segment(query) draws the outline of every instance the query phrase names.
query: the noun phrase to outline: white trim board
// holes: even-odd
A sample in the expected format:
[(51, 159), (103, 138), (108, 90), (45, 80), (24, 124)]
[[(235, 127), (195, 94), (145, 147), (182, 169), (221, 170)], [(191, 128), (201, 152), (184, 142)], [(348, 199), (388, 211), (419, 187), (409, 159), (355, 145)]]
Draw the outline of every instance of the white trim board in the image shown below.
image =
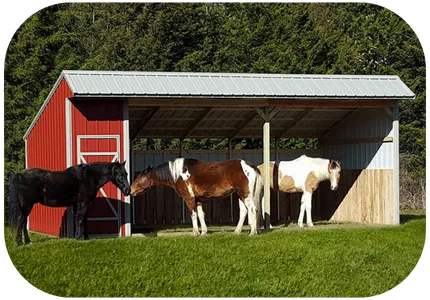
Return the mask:
[[(126, 162), (125, 166), (125, 170), (126, 170), (128, 174), (127, 179), (129, 183), (131, 178), (130, 165), (130, 150), (129, 127), (129, 120), (128, 101), (124, 99), (123, 106), (123, 146), (124, 152), (123, 157)], [(125, 214), (124, 212), (125, 221), (124, 219), (125, 236), (131, 236), (131, 213), (130, 209), (131, 201), (131, 196), (125, 196), (124, 199)]]
[[(65, 131), (66, 139), (66, 167), (68, 168), (73, 165), (72, 146), (72, 121), (73, 123), (72, 114), (72, 104), (70, 99), (66, 98), (65, 109), (65, 120), (66, 124), (65, 128), (66, 132)], [(67, 211), (67, 237), (74, 237), (74, 218), (72, 208), (68, 206)]]
[[(77, 159), (78, 163), (87, 163), (87, 162), (84, 156), (89, 156), (108, 155), (113, 157), (111, 161), (112, 162), (119, 160), (121, 156), (120, 149), (120, 135), (77, 135)], [(107, 151), (95, 152), (81, 152), (81, 142), (85, 139), (116, 139), (116, 152)], [(118, 221), (118, 235), (122, 237), (121, 216), (121, 192), (117, 187), (117, 196), (118, 202), (117, 209), (114, 208), (108, 197), (102, 186), (102, 188), (99, 189), (101, 193), (108, 205), (110, 209), (114, 215), (114, 217), (91, 217), (86, 220), (89, 221)]]

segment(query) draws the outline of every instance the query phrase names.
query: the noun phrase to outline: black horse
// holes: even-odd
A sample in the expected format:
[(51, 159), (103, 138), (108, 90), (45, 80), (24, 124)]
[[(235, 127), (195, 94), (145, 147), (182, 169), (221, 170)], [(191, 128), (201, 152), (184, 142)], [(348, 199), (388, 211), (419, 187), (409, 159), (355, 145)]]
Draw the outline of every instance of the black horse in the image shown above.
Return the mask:
[(9, 224), (17, 229), (16, 240), (18, 246), (22, 245), (22, 231), (24, 231), (25, 244), (30, 243), (30, 241), (27, 230), (27, 218), (31, 211), (34, 204), (39, 203), (47, 206), (58, 207), (73, 206), (73, 210), (76, 217), (76, 238), (83, 239), (87, 237), (86, 224), (86, 219), (87, 211), (89, 206), (95, 198), (98, 190), (105, 184), (110, 181), (120, 189), (124, 195), (129, 195), (130, 191), (130, 187), (127, 177), (127, 173), (124, 167), (125, 163), (113, 162), (115, 163), (105, 163), (98, 162), (89, 164), (82, 164), (70, 167), (63, 171), (51, 171), (35, 168), (22, 170), (18, 172), (12, 177), (10, 185), (10, 192), (8, 208)]

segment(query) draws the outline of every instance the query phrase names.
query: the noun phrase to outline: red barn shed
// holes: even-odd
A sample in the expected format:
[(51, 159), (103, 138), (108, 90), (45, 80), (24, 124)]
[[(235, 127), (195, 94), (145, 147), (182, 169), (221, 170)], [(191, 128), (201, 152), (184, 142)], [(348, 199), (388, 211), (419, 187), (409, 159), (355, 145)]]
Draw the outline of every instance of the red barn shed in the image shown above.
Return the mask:
[[(226, 138), (230, 140), (240, 138), (263, 138), (263, 149), (250, 156), (246, 153), (192, 153), (193, 156), (209, 161), (236, 158), (246, 159), (255, 164), (265, 163), (268, 171), (270, 160), (291, 159), (306, 152), (285, 155), (276, 149), (270, 150), (270, 137), (277, 139), (287, 137), (317, 138), (321, 146), (310, 154), (342, 160), (342, 176), (339, 191), (335, 194), (322, 185), (314, 198), (315, 206), (313, 213), (317, 219), (389, 224), (399, 224), (399, 169), (398, 100), (416, 97), (397, 76), (252, 74), (91, 71), (63, 71), (24, 136), (27, 168), (37, 167), (53, 170), (61, 170), (79, 163), (99, 161), (127, 160), (126, 169), (132, 177), (149, 164), (159, 164), (179, 156), (190, 156), (181, 149), (176, 153), (131, 153), (130, 140), (140, 137), (167, 138)], [(171, 191), (158, 186), (144, 196), (136, 199), (136, 206), (110, 183), (100, 190), (88, 213), (89, 234), (124, 236), (131, 235), (132, 219), (134, 228), (186, 223), (190, 221), (181, 200)], [(57, 236), (74, 236), (72, 211), (62, 208), (50, 208), (36, 205), (29, 218), (29, 229)], [(270, 197), (270, 187), (267, 179), (265, 210), (273, 221), (293, 220), (297, 218), (297, 200), (292, 198), (282, 202), (279, 197)], [(236, 222), (238, 215), (237, 205), (231, 197), (212, 204), (203, 204), (205, 209), (211, 210), (211, 222)], [(291, 203), (288, 209), (283, 209), (287, 201)]]
[[(95, 99), (91, 101), (77, 99), (67, 80), (68, 72), (63, 72), (54, 86), (25, 135), (26, 167), (31, 168), (35, 167), (53, 170), (61, 170), (76, 164), (100, 161), (128, 160), (129, 152), (127, 104), (127, 100), (104, 101)], [(126, 223), (127, 210), (130, 197), (124, 197), (113, 184), (109, 183), (102, 188), (88, 211), (88, 234), (107, 235), (118, 235), (123, 236), (130, 235), (130, 223)], [(53, 208), (36, 204), (29, 217), (29, 229), (35, 231), (57, 236), (73, 236), (74, 230), (74, 221), (71, 211), (64, 208)], [(130, 169), (127, 163), (126, 168)]]

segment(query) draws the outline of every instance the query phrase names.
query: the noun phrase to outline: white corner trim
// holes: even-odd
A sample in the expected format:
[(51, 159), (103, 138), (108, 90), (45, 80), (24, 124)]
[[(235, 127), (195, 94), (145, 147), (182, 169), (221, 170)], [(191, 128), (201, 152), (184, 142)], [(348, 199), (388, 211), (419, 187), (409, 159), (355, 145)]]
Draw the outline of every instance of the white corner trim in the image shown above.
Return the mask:
[[(129, 183), (131, 178), (130, 161), (130, 150), (129, 127), (129, 118), (128, 101), (124, 99), (123, 104), (123, 146), (124, 152), (123, 157), (126, 161), (125, 168), (128, 174), (128, 178), (127, 179)], [(129, 196), (124, 197), (125, 206), (125, 210), (124, 214), (125, 218), (124, 222), (125, 226), (125, 236), (131, 236), (131, 212), (130, 208), (131, 202), (131, 197)]]
[[(24, 139), (25, 145), (25, 167), (27, 170), (28, 166), (28, 143), (27, 138)], [(27, 230), (31, 229), (30, 228), (30, 216), (28, 216), (27, 219)]]
[(64, 73), (62, 72), (45, 100), (42, 105), (26, 132), (23, 137), (24, 141), (26, 139), (32, 130), (42, 114), (51, 99), (53, 95), (56, 91), (60, 83), (64, 77)]
[[(73, 165), (72, 146), (72, 104), (69, 98), (65, 98), (65, 119), (66, 125), (65, 123), (66, 149), (66, 167), (68, 168)], [(67, 210), (67, 237), (74, 237), (74, 218), (73, 213), (70, 207)]]

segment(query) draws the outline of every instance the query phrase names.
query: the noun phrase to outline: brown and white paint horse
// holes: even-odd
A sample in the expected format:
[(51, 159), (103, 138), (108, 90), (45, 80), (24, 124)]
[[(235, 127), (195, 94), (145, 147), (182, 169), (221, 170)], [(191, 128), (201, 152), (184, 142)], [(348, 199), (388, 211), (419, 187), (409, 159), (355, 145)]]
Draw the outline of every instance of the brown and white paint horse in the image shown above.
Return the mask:
[[(257, 215), (261, 199), (262, 179), (259, 171), (257, 167), (243, 160), (232, 160), (220, 162), (202, 162), (195, 159), (189, 159), (180, 158), (160, 165), (154, 168), (150, 166), (145, 170), (140, 173), (131, 185), (131, 195), (134, 196), (144, 193), (147, 189), (154, 185), (165, 185), (174, 188), (177, 194), (183, 198), (190, 212), (193, 226), (193, 235), (200, 235), (197, 218), (199, 218), (203, 235), (207, 234), (207, 227), (204, 218), (204, 214), (200, 200), (200, 198), (223, 197), (227, 196), (234, 192), (238, 193), (240, 200), (240, 219), (239, 224), (242, 224), (248, 212), (248, 219), (251, 226), (251, 234), (258, 234), (257, 221)], [(243, 227), (238, 225), (235, 232), (240, 233)]]
[[(291, 161), (281, 161), (278, 165), (273, 162), (270, 163), (270, 182), (271, 188), (277, 191), (291, 193), (298, 192), (302, 192), (300, 211), (298, 222), (298, 227), (303, 227), (303, 221), (305, 210), (306, 212), (307, 224), (310, 228), (314, 226), (312, 220), (311, 214), (312, 202), (312, 194), (318, 187), (320, 181), (330, 180), (330, 186), (332, 191), (337, 190), (341, 172), (340, 162), (328, 159), (316, 158), (311, 158), (303, 155), (296, 159)], [(258, 166), (261, 173), (264, 174), (264, 163)], [(264, 198), (263, 196), (262, 213), (264, 219)]]

